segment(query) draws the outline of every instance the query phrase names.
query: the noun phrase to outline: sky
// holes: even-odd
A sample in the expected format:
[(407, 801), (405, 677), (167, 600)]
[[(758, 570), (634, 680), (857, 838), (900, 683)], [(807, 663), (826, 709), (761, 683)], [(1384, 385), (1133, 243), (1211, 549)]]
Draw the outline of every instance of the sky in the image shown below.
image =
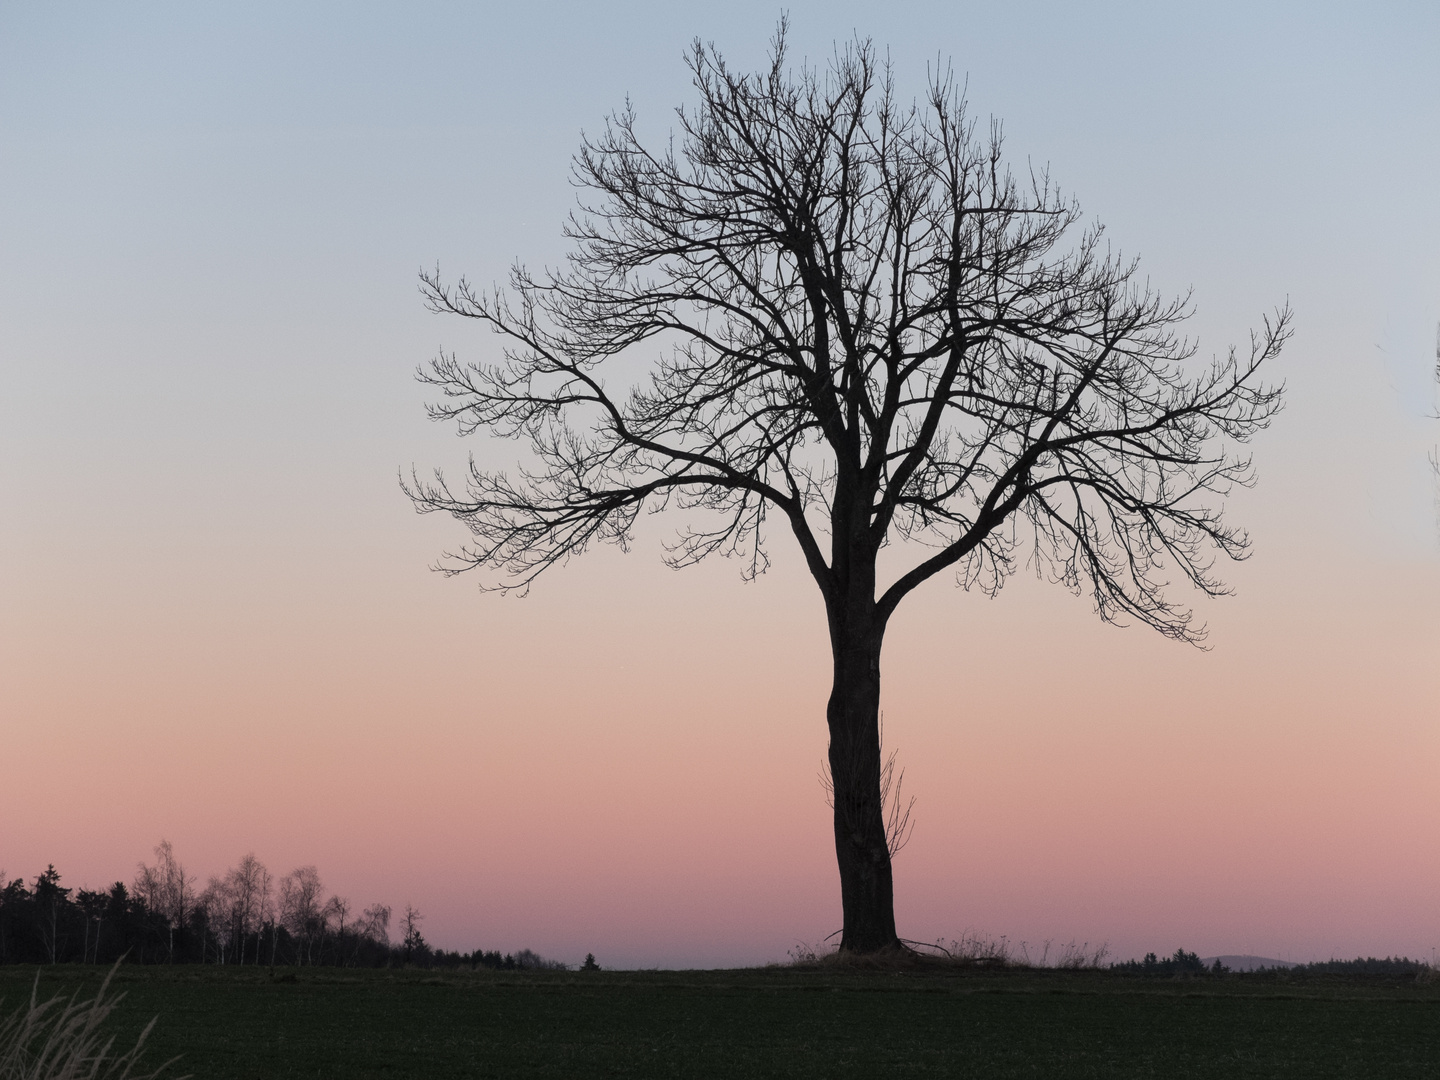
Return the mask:
[[(0, 3), (0, 870), (31, 879), (52, 862), (71, 886), (127, 880), (163, 837), (202, 884), (252, 850), (277, 875), (307, 863), (352, 903), (415, 904), (430, 942), (640, 968), (773, 962), (841, 926), (829, 816), (820, 782), (829, 658), (819, 594), (780, 535), (771, 572), (752, 585), (725, 559), (675, 573), (659, 559), (675, 522), (648, 518), (629, 554), (600, 548), (543, 578), (528, 598), (500, 597), (429, 569), (463, 534), (453, 520), (415, 515), (396, 478), (413, 466), (514, 463), (519, 449), (430, 424), (413, 371), (442, 348), (477, 361), (495, 356), (496, 339), (426, 312), (416, 287), (422, 266), (484, 282), (563, 259), (570, 155), (628, 96), (648, 137), (664, 139), (693, 93), (681, 57), (697, 35), (744, 69), (761, 64), (780, 8), (764, 4)], [(1226, 508), (1254, 537), (1254, 558), (1225, 572), (1236, 595), (1199, 604), (1208, 652), (1099, 622), (1086, 601), (1020, 575), (993, 601), (936, 580), (904, 602), (886, 638), (884, 728), (916, 799), (914, 836), (895, 864), (901, 936), (1107, 945), (1114, 959), (1183, 949), (1303, 960), (1397, 953), (1429, 958), (1440, 945), (1440, 533), (1429, 457), (1440, 438), (1433, 374), (1440, 303), (1440, 9), (1430, 3), (805, 3), (788, 5), (795, 56), (823, 63), (838, 40), (873, 37), (912, 95), (938, 61), (954, 64), (977, 116), (1003, 119), (1011, 161), (1045, 167), (1162, 292), (1193, 292), (1201, 359), (1224, 351), (1288, 299), (1297, 330), (1274, 372), (1288, 384), (1287, 411), (1253, 446), (1260, 483)]]

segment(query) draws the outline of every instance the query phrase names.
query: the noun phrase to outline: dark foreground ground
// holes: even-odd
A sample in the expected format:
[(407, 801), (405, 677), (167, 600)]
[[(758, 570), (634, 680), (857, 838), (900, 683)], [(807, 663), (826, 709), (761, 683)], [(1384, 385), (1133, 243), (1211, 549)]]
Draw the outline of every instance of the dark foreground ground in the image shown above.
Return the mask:
[[(204, 1080), (239, 1078), (666, 1077), (1155, 1077), (1440, 1078), (1440, 983), (1418, 984), (1411, 978), (1306, 978), (1239, 976), (1182, 980), (1087, 972), (870, 973), (779, 968), (714, 972), (486, 973), (309, 970), (268, 972), (263, 968), (127, 968), (115, 978), (127, 995), (117, 1014), (122, 1041), (159, 1014), (145, 1061), (184, 1055), (177, 1070)], [(78, 987), (92, 992), (103, 974), (92, 967), (41, 968), (41, 996)], [(0, 985), (6, 1015), (27, 996), (36, 968), (2, 967)]]

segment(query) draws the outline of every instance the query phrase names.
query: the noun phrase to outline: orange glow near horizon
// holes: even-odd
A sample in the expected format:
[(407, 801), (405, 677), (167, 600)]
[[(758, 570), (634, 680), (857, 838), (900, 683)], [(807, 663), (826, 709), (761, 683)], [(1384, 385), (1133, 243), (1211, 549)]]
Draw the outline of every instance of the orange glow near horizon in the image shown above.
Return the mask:
[[(532, 948), (571, 961), (591, 950), (617, 964), (760, 962), (831, 933), (838, 918), (827, 815), (819, 784), (827, 655), (818, 601), (787, 561), (756, 587), (740, 586), (725, 563), (676, 575), (640, 557), (597, 551), (520, 600), (484, 596), (439, 580), (418, 583), (437, 619), (423, 636), (382, 609), (333, 613), (331, 627), (219, 654), (215, 643), (136, 624), (67, 638), (74, 653), (28, 643), (37, 660), (6, 678), (26, 721), (7, 742), (11, 761), (49, 761), (44, 769), (12, 771), (5, 795), (4, 869), (31, 877), (52, 861), (72, 885), (126, 880), (162, 836), (202, 882), (253, 849), (276, 873), (314, 862), (330, 888), (358, 902), (419, 906), (432, 942), (449, 948)], [(1175, 645), (1147, 632), (1098, 627), (1081, 602), (1021, 578), (994, 602), (939, 587), (917, 594), (891, 630), (885, 659), (885, 731), (917, 799), (915, 836), (896, 866), (901, 934), (920, 941), (978, 933), (1028, 942), (1109, 942), (1117, 956), (1153, 951), (1247, 952), (1291, 958), (1423, 950), (1440, 870), (1420, 857), (1440, 820), (1430, 786), (1437, 752), (1426, 606), (1437, 601), (1434, 574), (1383, 626), (1361, 596), (1331, 597), (1350, 634), (1315, 635), (1316, 612), (1279, 596), (1218, 626), (1210, 653)], [(1422, 568), (1408, 567), (1387, 588), (1424, 581)]]

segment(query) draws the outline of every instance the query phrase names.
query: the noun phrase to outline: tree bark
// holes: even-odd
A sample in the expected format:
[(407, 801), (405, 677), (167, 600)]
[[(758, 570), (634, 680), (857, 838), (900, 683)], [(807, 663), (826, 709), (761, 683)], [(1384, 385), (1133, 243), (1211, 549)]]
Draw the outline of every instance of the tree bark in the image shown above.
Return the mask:
[(879, 664), (884, 627), (869, 611), (851, 610), (832, 620), (831, 630), (834, 659), (834, 680), (826, 714), (830, 738), (829, 761), (833, 788), (835, 844), (842, 891), (843, 925), (841, 952), (873, 953), (899, 944), (895, 926), (892, 869), (881, 796), (881, 752), (879, 726), (880, 677)]

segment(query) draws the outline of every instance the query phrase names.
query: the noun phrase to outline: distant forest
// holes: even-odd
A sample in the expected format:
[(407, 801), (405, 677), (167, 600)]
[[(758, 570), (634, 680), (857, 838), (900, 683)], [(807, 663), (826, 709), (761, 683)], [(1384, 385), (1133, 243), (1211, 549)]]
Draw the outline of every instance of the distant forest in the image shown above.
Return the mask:
[[(1428, 975), (1432, 969), (1425, 962), (1404, 957), (1370, 958), (1348, 960), (1329, 960), (1271, 968), (1256, 968), (1250, 974), (1295, 977), (1310, 975), (1385, 976)], [(1211, 965), (1206, 965), (1196, 953), (1177, 950), (1172, 957), (1159, 958), (1152, 952), (1141, 961), (1132, 960), (1109, 965), (1111, 970), (1133, 974), (1172, 977), (1231, 974), (1231, 970), (1217, 958)]]
[(250, 964), (295, 966), (548, 968), (563, 970), (566, 966), (526, 950), (504, 955), (497, 951), (449, 952), (429, 946), (419, 928), (424, 915), (408, 905), (392, 929), (392, 908), (378, 903), (357, 911), (346, 898), (326, 894), (315, 866), (299, 867), (277, 880), (252, 853), (201, 889), (176, 858), (169, 842), (160, 842), (154, 866), (141, 863), (131, 884), (118, 880), (105, 890), (67, 888), (52, 864), (28, 885), (23, 877), (9, 880), (0, 869), (0, 964), (112, 963), (122, 957), (141, 964)]

